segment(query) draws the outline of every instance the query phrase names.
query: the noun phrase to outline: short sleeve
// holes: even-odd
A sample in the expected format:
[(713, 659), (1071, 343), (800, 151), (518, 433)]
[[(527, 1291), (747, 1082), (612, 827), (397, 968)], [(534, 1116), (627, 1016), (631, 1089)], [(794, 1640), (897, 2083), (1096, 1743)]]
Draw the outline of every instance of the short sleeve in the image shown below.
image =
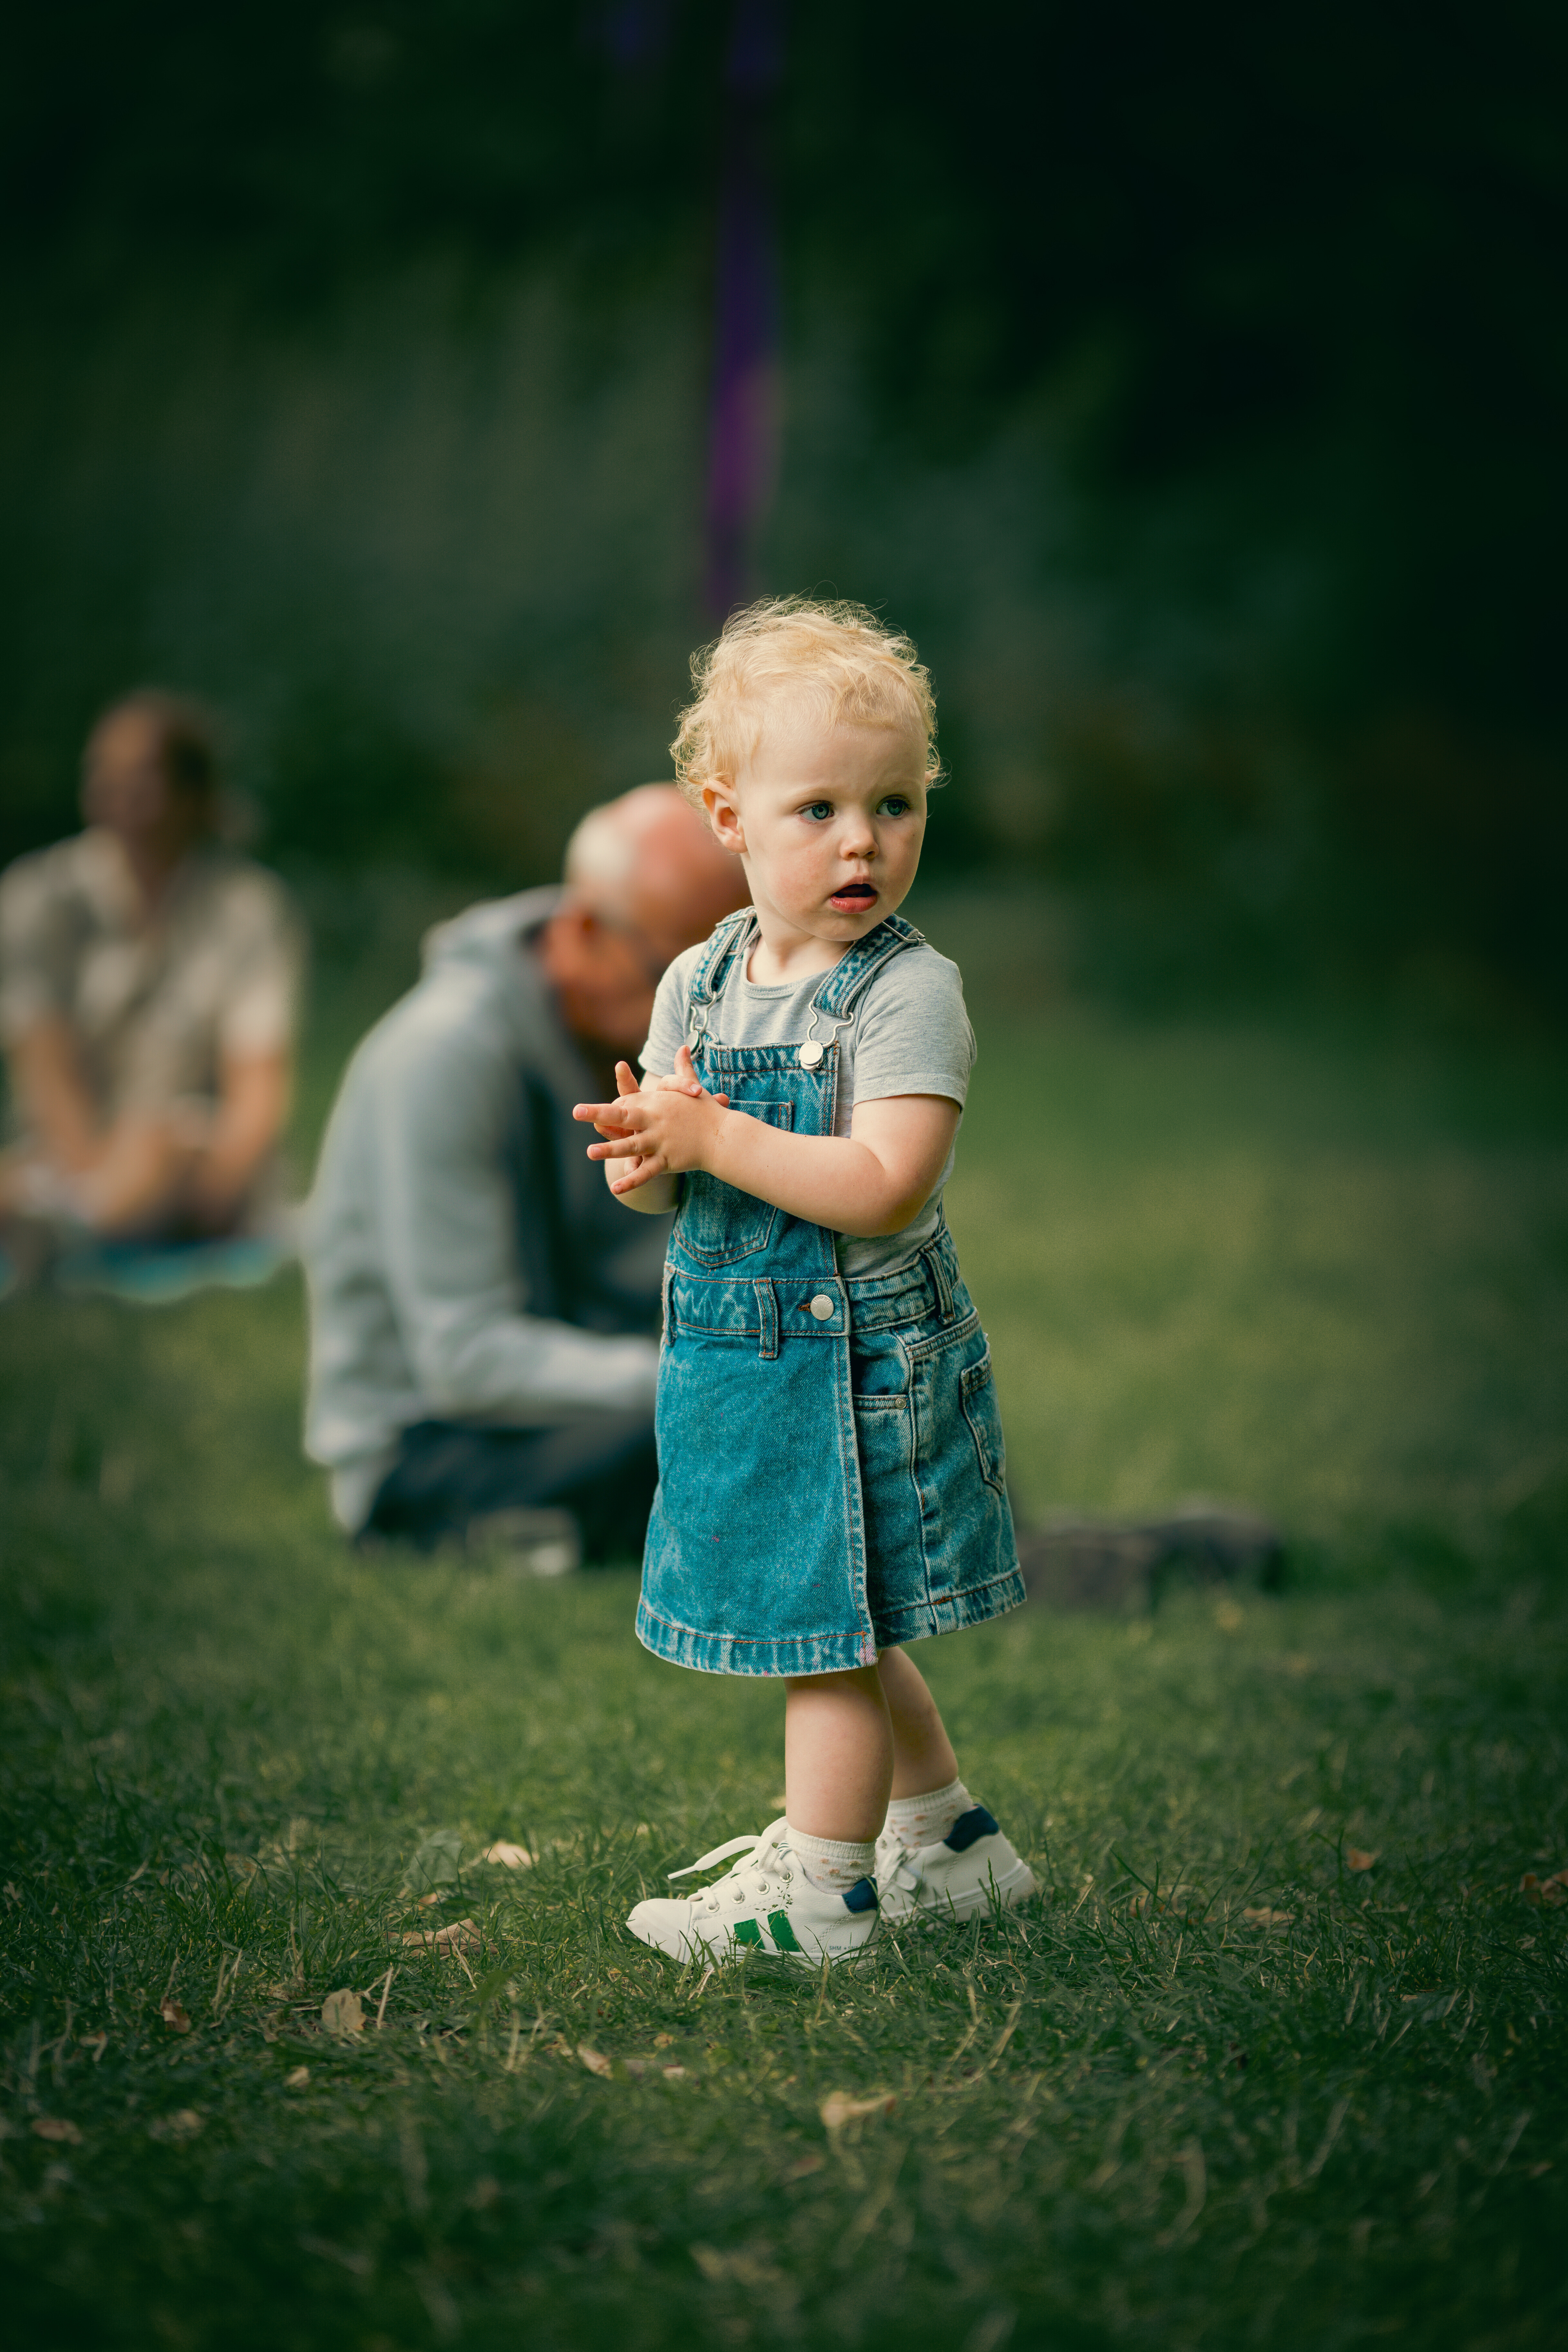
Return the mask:
[(0, 878), (0, 1035), (8, 1045), (51, 1013), (68, 1013), (72, 1003), (73, 930), (67, 897), (55, 883), (47, 853), (18, 858)]
[(648, 1036), (637, 1058), (642, 1071), (666, 1076), (673, 1070), (677, 1054), (686, 1036), (686, 1006), (690, 977), (701, 947), (684, 951), (667, 970), (658, 988)]
[(976, 1051), (957, 965), (923, 945), (895, 956), (870, 986), (857, 1021), (854, 1090), (856, 1102), (908, 1095), (938, 1095), (963, 1106)]
[(304, 930), (291, 899), (274, 877), (255, 871), (234, 891), (226, 921), (227, 966), (217, 1027), (220, 1048), (226, 1056), (244, 1059), (285, 1052), (290, 1047), (297, 1024), (304, 961)]

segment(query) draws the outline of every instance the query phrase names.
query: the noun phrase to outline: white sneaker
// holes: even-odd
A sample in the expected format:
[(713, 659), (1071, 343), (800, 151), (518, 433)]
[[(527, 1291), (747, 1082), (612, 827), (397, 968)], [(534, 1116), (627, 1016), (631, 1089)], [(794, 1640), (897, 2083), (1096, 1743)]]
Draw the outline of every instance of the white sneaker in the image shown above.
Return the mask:
[(867, 1945), (878, 1926), (878, 1889), (869, 1878), (862, 1879), (845, 1895), (814, 1886), (787, 1843), (787, 1823), (781, 1818), (759, 1835), (734, 1838), (668, 1877), (678, 1880), (739, 1853), (732, 1868), (698, 1895), (682, 1898), (650, 1898), (638, 1904), (628, 1916), (627, 1929), (645, 1943), (681, 1958), (734, 1959), (748, 1948), (795, 1958), (811, 1967), (849, 1957)]
[(878, 1892), (881, 1918), (890, 1925), (920, 1915), (952, 1920), (965, 1919), (995, 1907), (1014, 1908), (1037, 1891), (1035, 1875), (984, 1806), (974, 1806), (960, 1817), (943, 1841), (910, 1852), (893, 1831), (885, 1828), (877, 1845)]

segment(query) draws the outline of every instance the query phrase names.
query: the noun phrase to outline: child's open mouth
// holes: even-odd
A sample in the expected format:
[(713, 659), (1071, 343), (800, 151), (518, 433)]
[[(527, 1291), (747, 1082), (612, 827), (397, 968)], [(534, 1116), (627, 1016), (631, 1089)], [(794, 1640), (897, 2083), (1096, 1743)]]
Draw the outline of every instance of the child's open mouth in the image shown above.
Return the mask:
[(831, 896), (830, 903), (837, 911), (860, 911), (874, 902), (879, 895), (875, 886), (868, 881), (856, 881), (846, 885)]

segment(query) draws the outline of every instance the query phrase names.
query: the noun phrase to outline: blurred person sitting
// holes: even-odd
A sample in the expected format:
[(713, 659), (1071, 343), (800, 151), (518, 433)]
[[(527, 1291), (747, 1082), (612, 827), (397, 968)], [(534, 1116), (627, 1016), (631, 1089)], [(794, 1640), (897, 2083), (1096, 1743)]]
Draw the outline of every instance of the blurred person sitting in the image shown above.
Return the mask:
[(150, 688), (118, 701), (96, 724), (85, 751), (81, 834), (16, 860), (0, 878), (0, 1022), (18, 1139), (0, 1158), (0, 1241), (19, 1271), (36, 1271), (73, 1244), (188, 1244), (242, 1233), (259, 1223), (273, 1194), (277, 1148), (288, 1109), (303, 932), (280, 881), (218, 844), (219, 774), (213, 726), (195, 704)]
[(641, 1049), (663, 970), (746, 898), (743, 872), (672, 785), (644, 785), (586, 815), (567, 845), (564, 883), (478, 905), (429, 935), (423, 978), (369, 1033), (348, 1067), (330, 1119), (305, 1227), (312, 1339), (306, 1451), (331, 1472), (335, 1517), (356, 1538), (406, 1539), (421, 1549), (494, 1532), (528, 1555), (542, 1528), (567, 1538), (551, 1561), (638, 1556), (656, 1479), (653, 1412), (665, 1234), (661, 1222), (627, 1219), (583, 1154), (572, 1107), (612, 1084), (615, 1060)]

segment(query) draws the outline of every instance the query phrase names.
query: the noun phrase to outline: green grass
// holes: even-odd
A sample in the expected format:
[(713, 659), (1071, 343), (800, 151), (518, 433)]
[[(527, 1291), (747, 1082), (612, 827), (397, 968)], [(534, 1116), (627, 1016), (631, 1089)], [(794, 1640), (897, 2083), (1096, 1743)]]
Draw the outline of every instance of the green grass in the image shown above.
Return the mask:
[[(996, 1004), (952, 1202), (962, 1254), (994, 1335), (1020, 1505), (1141, 1509), (1197, 1489), (1239, 1495), (1278, 1514), (1292, 1542), (1281, 1595), (1177, 1596), (1152, 1620), (1017, 1618), (921, 1651), (973, 1785), (1037, 1862), (1044, 1897), (1005, 1922), (892, 1941), (826, 1980), (765, 1962), (704, 1979), (624, 1939), (624, 1911), (669, 1867), (776, 1811), (781, 1701), (770, 1687), (685, 1676), (636, 1647), (630, 1572), (533, 1587), (487, 1563), (360, 1560), (336, 1542), (297, 1449), (300, 1306), (295, 1283), (153, 1315), (36, 1299), (0, 1311), (5, 1736), (0, 1949), (0, 2259), (18, 2339), (57, 2346), (291, 2347), (881, 2345), (970, 2352), (1028, 2346), (1552, 2347), (1564, 2339), (1565, 1906), (1530, 1903), (1519, 1882), (1566, 1867), (1563, 1349), (1568, 1225), (1551, 1063), (1391, 1044), (1013, 1020)], [(464, 1868), (432, 1908), (403, 1892), (421, 1837), (458, 1831)], [(402, 1932), (468, 1916), (483, 1938), (462, 1960), (401, 1945)], [(326, 1994), (357, 1989), (372, 2022), (352, 2040), (321, 2030)], [(472, 1857), (498, 1835), (537, 1849), (531, 1872), (481, 1870)], [(829, 2131), (822, 2100), (892, 2094), (892, 2109)]]

